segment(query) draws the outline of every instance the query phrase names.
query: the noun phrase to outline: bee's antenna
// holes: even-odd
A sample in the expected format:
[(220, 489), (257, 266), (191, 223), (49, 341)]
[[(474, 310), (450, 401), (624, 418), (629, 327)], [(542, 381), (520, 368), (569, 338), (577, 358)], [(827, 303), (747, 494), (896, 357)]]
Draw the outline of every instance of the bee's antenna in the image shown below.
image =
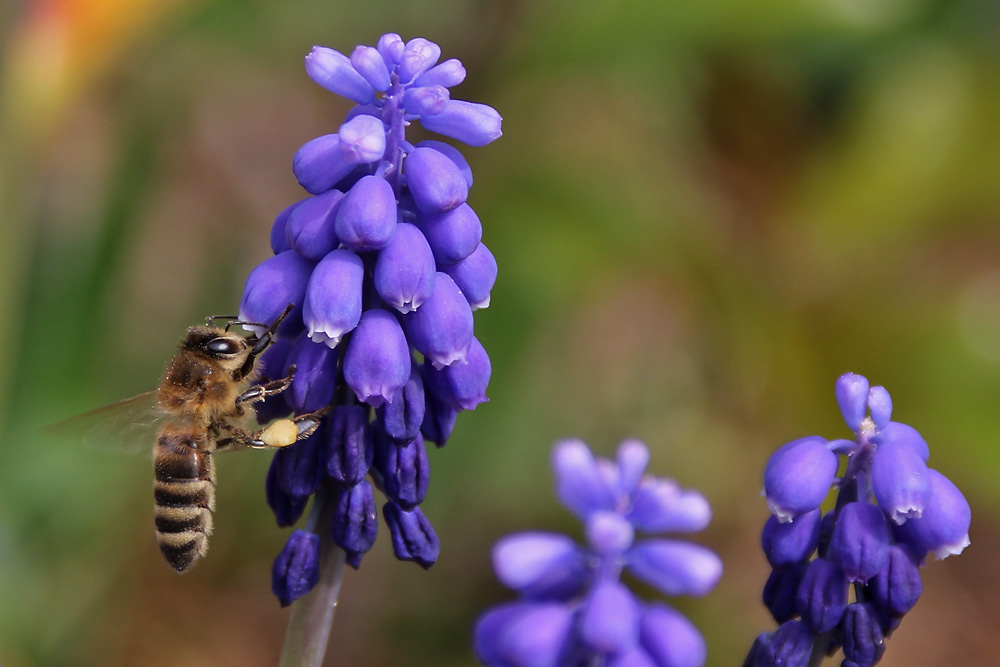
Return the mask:
[(239, 316), (231, 315), (213, 315), (205, 318), (207, 324), (212, 325), (214, 320), (237, 320)]

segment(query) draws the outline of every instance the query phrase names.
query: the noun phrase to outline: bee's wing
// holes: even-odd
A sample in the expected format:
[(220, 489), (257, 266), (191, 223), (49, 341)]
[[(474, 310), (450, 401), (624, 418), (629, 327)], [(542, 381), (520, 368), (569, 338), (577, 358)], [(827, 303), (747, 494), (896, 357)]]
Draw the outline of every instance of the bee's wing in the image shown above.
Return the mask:
[(157, 390), (152, 390), (124, 400), (67, 418), (46, 428), (45, 433), (67, 441), (76, 441), (102, 448), (139, 452), (150, 452), (155, 439), (156, 432), (165, 415), (157, 404)]

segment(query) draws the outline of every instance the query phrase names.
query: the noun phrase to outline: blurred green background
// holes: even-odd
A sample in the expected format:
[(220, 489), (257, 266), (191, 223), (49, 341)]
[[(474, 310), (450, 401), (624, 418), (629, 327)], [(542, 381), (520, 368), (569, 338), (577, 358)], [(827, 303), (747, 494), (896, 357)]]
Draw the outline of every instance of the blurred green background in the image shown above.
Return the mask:
[(276, 664), (288, 614), (269, 593), (270, 565), (288, 532), (275, 528), (262, 491), (269, 455), (254, 451), (220, 457), (217, 527), (208, 559), (180, 578), (161, 560), (153, 540), (149, 461), (55, 439), (41, 429), (60, 418), (152, 388), (186, 325), (237, 307), (246, 273), (269, 254), (268, 231), (274, 215), (301, 195), (289, 168), (295, 148), (316, 135), (336, 131), (349, 105), (308, 80), (301, 59), (315, 43), (348, 52), (388, 31), (435, 40), (470, 71), (453, 96), (491, 104), (504, 116), (504, 137), (489, 147), (465, 150), (477, 178), (470, 197), (501, 270), (490, 309), (477, 313), (477, 333), (494, 360), (489, 403), (462, 416), (447, 449), (431, 452), (433, 484), (424, 507), (443, 541), (442, 558), (430, 572), (393, 560), (385, 529), (360, 571), (347, 573), (326, 665), (469, 665), (472, 620), (484, 609), (512, 597), (496, 583), (488, 563), (491, 544), (505, 533), (530, 528), (580, 531), (553, 497), (548, 455), (554, 439), (577, 435), (605, 456), (625, 437), (643, 438), (653, 450), (650, 470), (705, 492), (716, 511), (712, 527), (695, 539), (719, 551), (727, 570), (712, 596), (676, 602), (706, 634), (710, 665), (738, 665), (756, 633), (774, 628), (758, 599), (768, 571), (756, 539), (768, 512), (759, 494), (763, 464), (777, 446), (802, 435), (846, 436), (833, 395), (833, 380), (845, 371), (861, 372), (893, 393), (896, 419), (917, 427), (931, 444), (931, 463), (963, 488), (973, 507), (972, 545), (963, 555), (925, 569), (925, 597), (891, 640), (883, 665), (1000, 665), (994, 630), (1000, 626), (1000, 446), (1000, 6), (991, 0), (705, 0), (699, 3), (607, 0), (332, 2), (313, 0), (29, 0), (0, 6), (4, 61), (0, 91), (0, 389), (0, 662), (5, 666), (248, 666)]

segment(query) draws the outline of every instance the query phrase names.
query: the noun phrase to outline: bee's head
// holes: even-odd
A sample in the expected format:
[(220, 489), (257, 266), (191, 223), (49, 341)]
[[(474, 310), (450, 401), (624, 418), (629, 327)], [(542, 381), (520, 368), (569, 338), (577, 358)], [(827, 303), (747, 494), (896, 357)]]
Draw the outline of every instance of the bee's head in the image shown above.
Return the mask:
[(185, 337), (181, 344), (181, 348), (218, 363), (228, 370), (234, 370), (242, 364), (249, 349), (247, 339), (216, 327), (202, 326), (190, 327)]

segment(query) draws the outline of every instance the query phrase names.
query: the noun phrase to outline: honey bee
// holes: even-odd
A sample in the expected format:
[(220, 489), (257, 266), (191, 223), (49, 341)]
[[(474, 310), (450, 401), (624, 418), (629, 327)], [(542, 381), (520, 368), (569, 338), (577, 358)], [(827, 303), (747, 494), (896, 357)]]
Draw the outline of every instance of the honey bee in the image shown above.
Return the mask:
[[(277, 420), (265, 428), (249, 431), (245, 426), (254, 411), (246, 409), (252, 403), (282, 392), (290, 386), (295, 368), (291, 366), (288, 377), (255, 385), (257, 360), (272, 343), (278, 326), (294, 307), (290, 305), (270, 326), (239, 321), (229, 317), (210, 317), (206, 325), (190, 327), (168, 365), (158, 389), (82, 416), (87, 417), (139, 403), (150, 404), (160, 423), (153, 449), (155, 518), (156, 538), (160, 550), (170, 565), (179, 573), (187, 572), (206, 553), (213, 528), (216, 480), (213, 453), (242, 448), (278, 448), (287, 446), (312, 434), (329, 408), (287, 419)], [(228, 331), (234, 324), (265, 328), (264, 333), (242, 336)], [(212, 322), (221, 319), (231, 320), (223, 329)]]

